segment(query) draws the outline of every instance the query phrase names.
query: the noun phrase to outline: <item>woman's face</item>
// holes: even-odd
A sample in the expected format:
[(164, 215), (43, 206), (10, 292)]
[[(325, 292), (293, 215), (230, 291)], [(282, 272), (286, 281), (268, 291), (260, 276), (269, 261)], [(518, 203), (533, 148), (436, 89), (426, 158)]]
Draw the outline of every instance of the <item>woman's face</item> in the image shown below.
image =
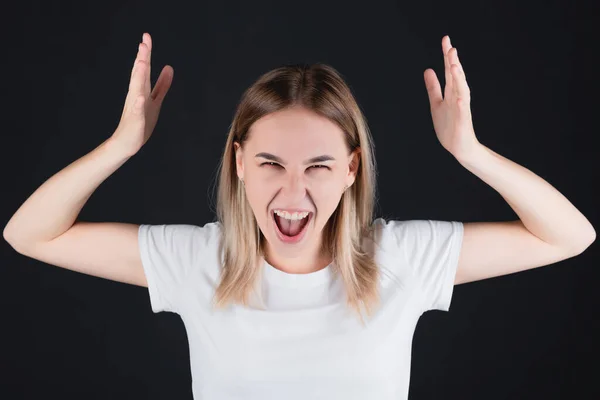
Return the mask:
[[(304, 108), (298, 107), (269, 114), (256, 121), (251, 127), (249, 137), (242, 150), (235, 142), (237, 175), (244, 180), (246, 196), (269, 246), (267, 254), (277, 257), (289, 265), (294, 264), (290, 259), (301, 258), (305, 263), (313, 257), (319, 257), (318, 251), (321, 244), (321, 231), (338, 205), (346, 185), (351, 186), (355, 178), (357, 166), (358, 151), (349, 156), (342, 129), (326, 118)], [(310, 212), (308, 223), (300, 240), (293, 243), (284, 242), (277, 233), (273, 210), (302, 210)], [(310, 160), (324, 155), (322, 159)]]

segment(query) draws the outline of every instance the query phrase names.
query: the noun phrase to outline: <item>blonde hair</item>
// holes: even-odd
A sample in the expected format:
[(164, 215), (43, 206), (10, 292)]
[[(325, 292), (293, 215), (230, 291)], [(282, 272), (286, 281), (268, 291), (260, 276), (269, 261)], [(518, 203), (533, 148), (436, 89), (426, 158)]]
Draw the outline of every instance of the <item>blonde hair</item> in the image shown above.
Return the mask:
[(343, 193), (340, 203), (323, 229), (323, 249), (333, 255), (333, 271), (340, 274), (346, 288), (347, 303), (358, 315), (362, 324), (361, 304), (370, 316), (374, 306), (380, 303), (378, 284), (380, 271), (375, 262), (373, 253), (365, 250), (365, 239), (372, 236), (372, 224), (376, 195), (376, 164), (374, 156), (374, 145), (364, 117), (349, 88), (339, 73), (329, 65), (319, 63), (307, 65), (286, 65), (265, 73), (245, 91), (237, 107), (229, 132), (219, 167), (217, 199), (217, 218), (221, 225), (219, 253), (222, 257), (221, 277), (212, 304), (221, 309), (232, 302), (248, 305), (248, 297), (258, 283), (263, 262), (264, 238), (249, 204), (245, 197), (245, 190), (237, 176), (234, 143), (244, 144), (253, 123), (267, 114), (297, 106), (301, 106), (329, 119), (344, 131), (349, 154), (357, 148), (360, 152), (355, 182)]

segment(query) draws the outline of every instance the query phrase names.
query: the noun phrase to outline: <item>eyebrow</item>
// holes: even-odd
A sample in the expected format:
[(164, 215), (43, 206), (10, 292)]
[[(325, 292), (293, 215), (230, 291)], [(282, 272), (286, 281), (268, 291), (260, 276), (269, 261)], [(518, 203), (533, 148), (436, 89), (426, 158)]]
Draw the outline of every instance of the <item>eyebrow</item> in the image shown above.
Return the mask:
[[(255, 154), (255, 158), (263, 158), (280, 163), (286, 166), (286, 162), (281, 158), (275, 155), (269, 153), (263, 152)], [(329, 155), (321, 155), (309, 159), (304, 162), (305, 165), (313, 163), (329, 161), (335, 161), (335, 158)]]

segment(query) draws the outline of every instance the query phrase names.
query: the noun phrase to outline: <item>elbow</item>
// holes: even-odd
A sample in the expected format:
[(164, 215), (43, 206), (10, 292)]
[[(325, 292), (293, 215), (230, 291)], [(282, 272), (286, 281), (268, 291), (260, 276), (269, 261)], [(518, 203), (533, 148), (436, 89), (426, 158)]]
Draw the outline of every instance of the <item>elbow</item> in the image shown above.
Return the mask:
[(595, 231), (594, 231), (592, 227), (592, 234), (590, 234), (588, 238), (579, 245), (574, 247), (574, 251), (575, 255), (578, 255), (582, 253), (595, 241), (596, 237)]
[(596, 232), (592, 225), (590, 223), (589, 228), (589, 232), (588, 239), (585, 246), (582, 251), (588, 248), (596, 239)]
[(8, 229), (8, 226), (4, 228), (3, 233), (3, 237), (6, 242), (16, 251), (21, 254), (24, 254), (23, 246), (22, 244), (17, 238), (15, 234), (12, 230)]
[(10, 231), (8, 229), (8, 225), (4, 227), (3, 233), (3, 237), (5, 241), (12, 245), (11, 240), (12, 242), (12, 235)]
[(7, 232), (5, 229), (3, 232), (3, 237), (6, 242), (14, 249), (18, 252), (21, 253), (21, 251), (17, 248), (20, 247), (16, 244), (16, 240), (14, 240), (11, 236), (10, 232)]
[(12, 217), (5, 226), (3, 230), (3, 237), (8, 243), (12, 245), (12, 242), (15, 237), (15, 230), (12, 221)]

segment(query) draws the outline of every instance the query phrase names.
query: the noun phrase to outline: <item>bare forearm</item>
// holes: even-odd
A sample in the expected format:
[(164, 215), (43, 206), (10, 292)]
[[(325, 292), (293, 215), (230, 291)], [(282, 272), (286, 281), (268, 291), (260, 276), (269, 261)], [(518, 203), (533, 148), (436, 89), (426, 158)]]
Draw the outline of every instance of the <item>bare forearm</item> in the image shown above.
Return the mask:
[(586, 246), (595, 239), (595, 230), (585, 216), (563, 195), (546, 181), (531, 171), (496, 153), (482, 144), (470, 156), (458, 161), (467, 169), (500, 193), (519, 217), (527, 229), (539, 238), (551, 244), (576, 249)]
[(98, 186), (132, 156), (120, 149), (116, 143), (108, 139), (89, 153), (73, 162), (47, 180), (22, 204), (9, 221), (4, 230), (4, 237), (12, 244), (27, 244), (51, 240), (68, 230), (74, 223), (84, 205)]

